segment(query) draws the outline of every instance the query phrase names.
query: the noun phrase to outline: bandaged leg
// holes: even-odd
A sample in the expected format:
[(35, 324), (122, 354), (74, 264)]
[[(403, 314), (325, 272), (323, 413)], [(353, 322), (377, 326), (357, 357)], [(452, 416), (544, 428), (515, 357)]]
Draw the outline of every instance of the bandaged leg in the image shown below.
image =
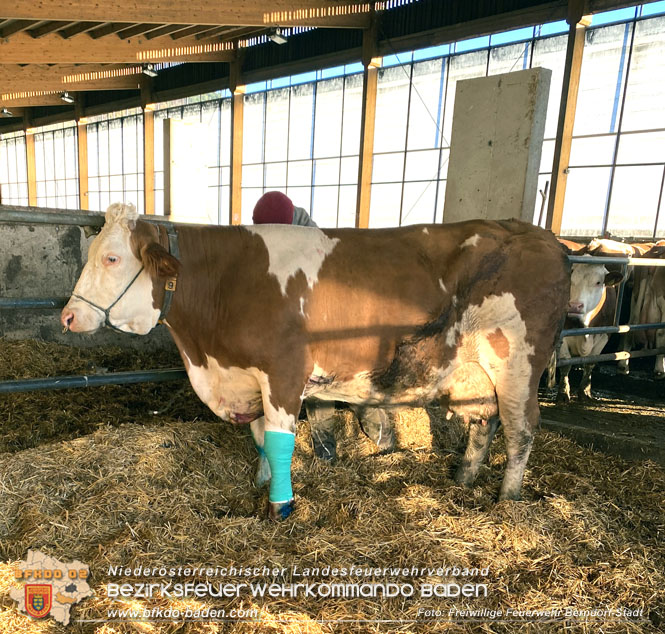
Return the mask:
[(293, 506), (293, 494), (291, 482), (291, 463), (295, 440), (295, 434), (285, 431), (265, 431), (263, 448), (271, 471), (270, 494), (269, 492), (270, 514), (272, 519), (284, 519), (291, 513)]

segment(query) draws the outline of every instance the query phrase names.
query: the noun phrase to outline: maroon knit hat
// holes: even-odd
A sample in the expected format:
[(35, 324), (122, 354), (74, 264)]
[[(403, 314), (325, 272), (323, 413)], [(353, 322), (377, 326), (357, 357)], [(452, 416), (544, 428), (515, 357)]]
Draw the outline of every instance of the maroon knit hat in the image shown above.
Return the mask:
[(294, 206), (290, 198), (281, 192), (277, 191), (272, 191), (264, 194), (256, 203), (253, 213), (253, 220), (254, 224), (292, 224), (294, 213)]

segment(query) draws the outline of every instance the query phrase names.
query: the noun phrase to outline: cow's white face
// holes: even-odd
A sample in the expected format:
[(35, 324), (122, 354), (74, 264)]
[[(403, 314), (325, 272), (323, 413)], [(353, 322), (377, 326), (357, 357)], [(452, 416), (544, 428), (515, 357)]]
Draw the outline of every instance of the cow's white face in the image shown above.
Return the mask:
[(130, 240), (138, 215), (134, 206), (115, 203), (107, 209), (105, 226), (91, 244), (88, 255), (88, 260), (75, 287), (72, 297), (62, 311), (61, 321), (66, 328), (75, 332), (94, 332), (104, 325), (105, 317), (103, 312), (73, 295), (77, 295), (105, 309), (122, 296), (109, 313), (110, 322), (116, 327), (126, 332), (146, 335), (156, 324), (160, 313), (159, 309), (153, 308), (152, 281), (148, 270), (143, 270), (126, 292), (122, 294), (144, 264), (133, 253)]
[(622, 277), (619, 273), (611, 273), (601, 264), (589, 264), (575, 263), (572, 267), (570, 298), (568, 309), (568, 316), (577, 319), (587, 325), (600, 307), (604, 297), (605, 287), (615, 285), (621, 281)]

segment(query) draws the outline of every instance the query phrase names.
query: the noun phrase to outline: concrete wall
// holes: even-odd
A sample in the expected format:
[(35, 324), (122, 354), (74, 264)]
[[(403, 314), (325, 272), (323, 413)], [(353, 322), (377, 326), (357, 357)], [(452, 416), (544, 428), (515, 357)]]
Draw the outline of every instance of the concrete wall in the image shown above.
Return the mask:
[(543, 67), (515, 72), (465, 80), (457, 82), (443, 222), (455, 222), (474, 218), (493, 219), (519, 218), (528, 222), (533, 222), (534, 210), (551, 75), (551, 71)]
[[(0, 223), (0, 298), (32, 298), (69, 297), (87, 257), (88, 247), (94, 236), (87, 238), (82, 227), (68, 225), (26, 224)], [(60, 309), (36, 309), (0, 310), (0, 337), (11, 339), (33, 338), (82, 347), (105, 345), (115, 345), (140, 349), (175, 347), (164, 326), (158, 326), (148, 336), (138, 337), (124, 335), (105, 329), (91, 336), (72, 333), (63, 334), (59, 321)]]

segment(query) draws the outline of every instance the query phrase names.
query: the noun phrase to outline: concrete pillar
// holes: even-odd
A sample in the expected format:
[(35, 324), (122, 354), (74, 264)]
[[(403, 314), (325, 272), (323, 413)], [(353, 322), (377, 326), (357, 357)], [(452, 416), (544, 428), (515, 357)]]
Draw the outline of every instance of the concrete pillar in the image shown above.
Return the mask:
[(465, 80), (457, 82), (443, 222), (456, 222), (475, 218), (494, 219), (518, 218), (529, 222), (533, 221), (535, 202), (551, 75), (551, 71), (543, 67), (515, 72)]

